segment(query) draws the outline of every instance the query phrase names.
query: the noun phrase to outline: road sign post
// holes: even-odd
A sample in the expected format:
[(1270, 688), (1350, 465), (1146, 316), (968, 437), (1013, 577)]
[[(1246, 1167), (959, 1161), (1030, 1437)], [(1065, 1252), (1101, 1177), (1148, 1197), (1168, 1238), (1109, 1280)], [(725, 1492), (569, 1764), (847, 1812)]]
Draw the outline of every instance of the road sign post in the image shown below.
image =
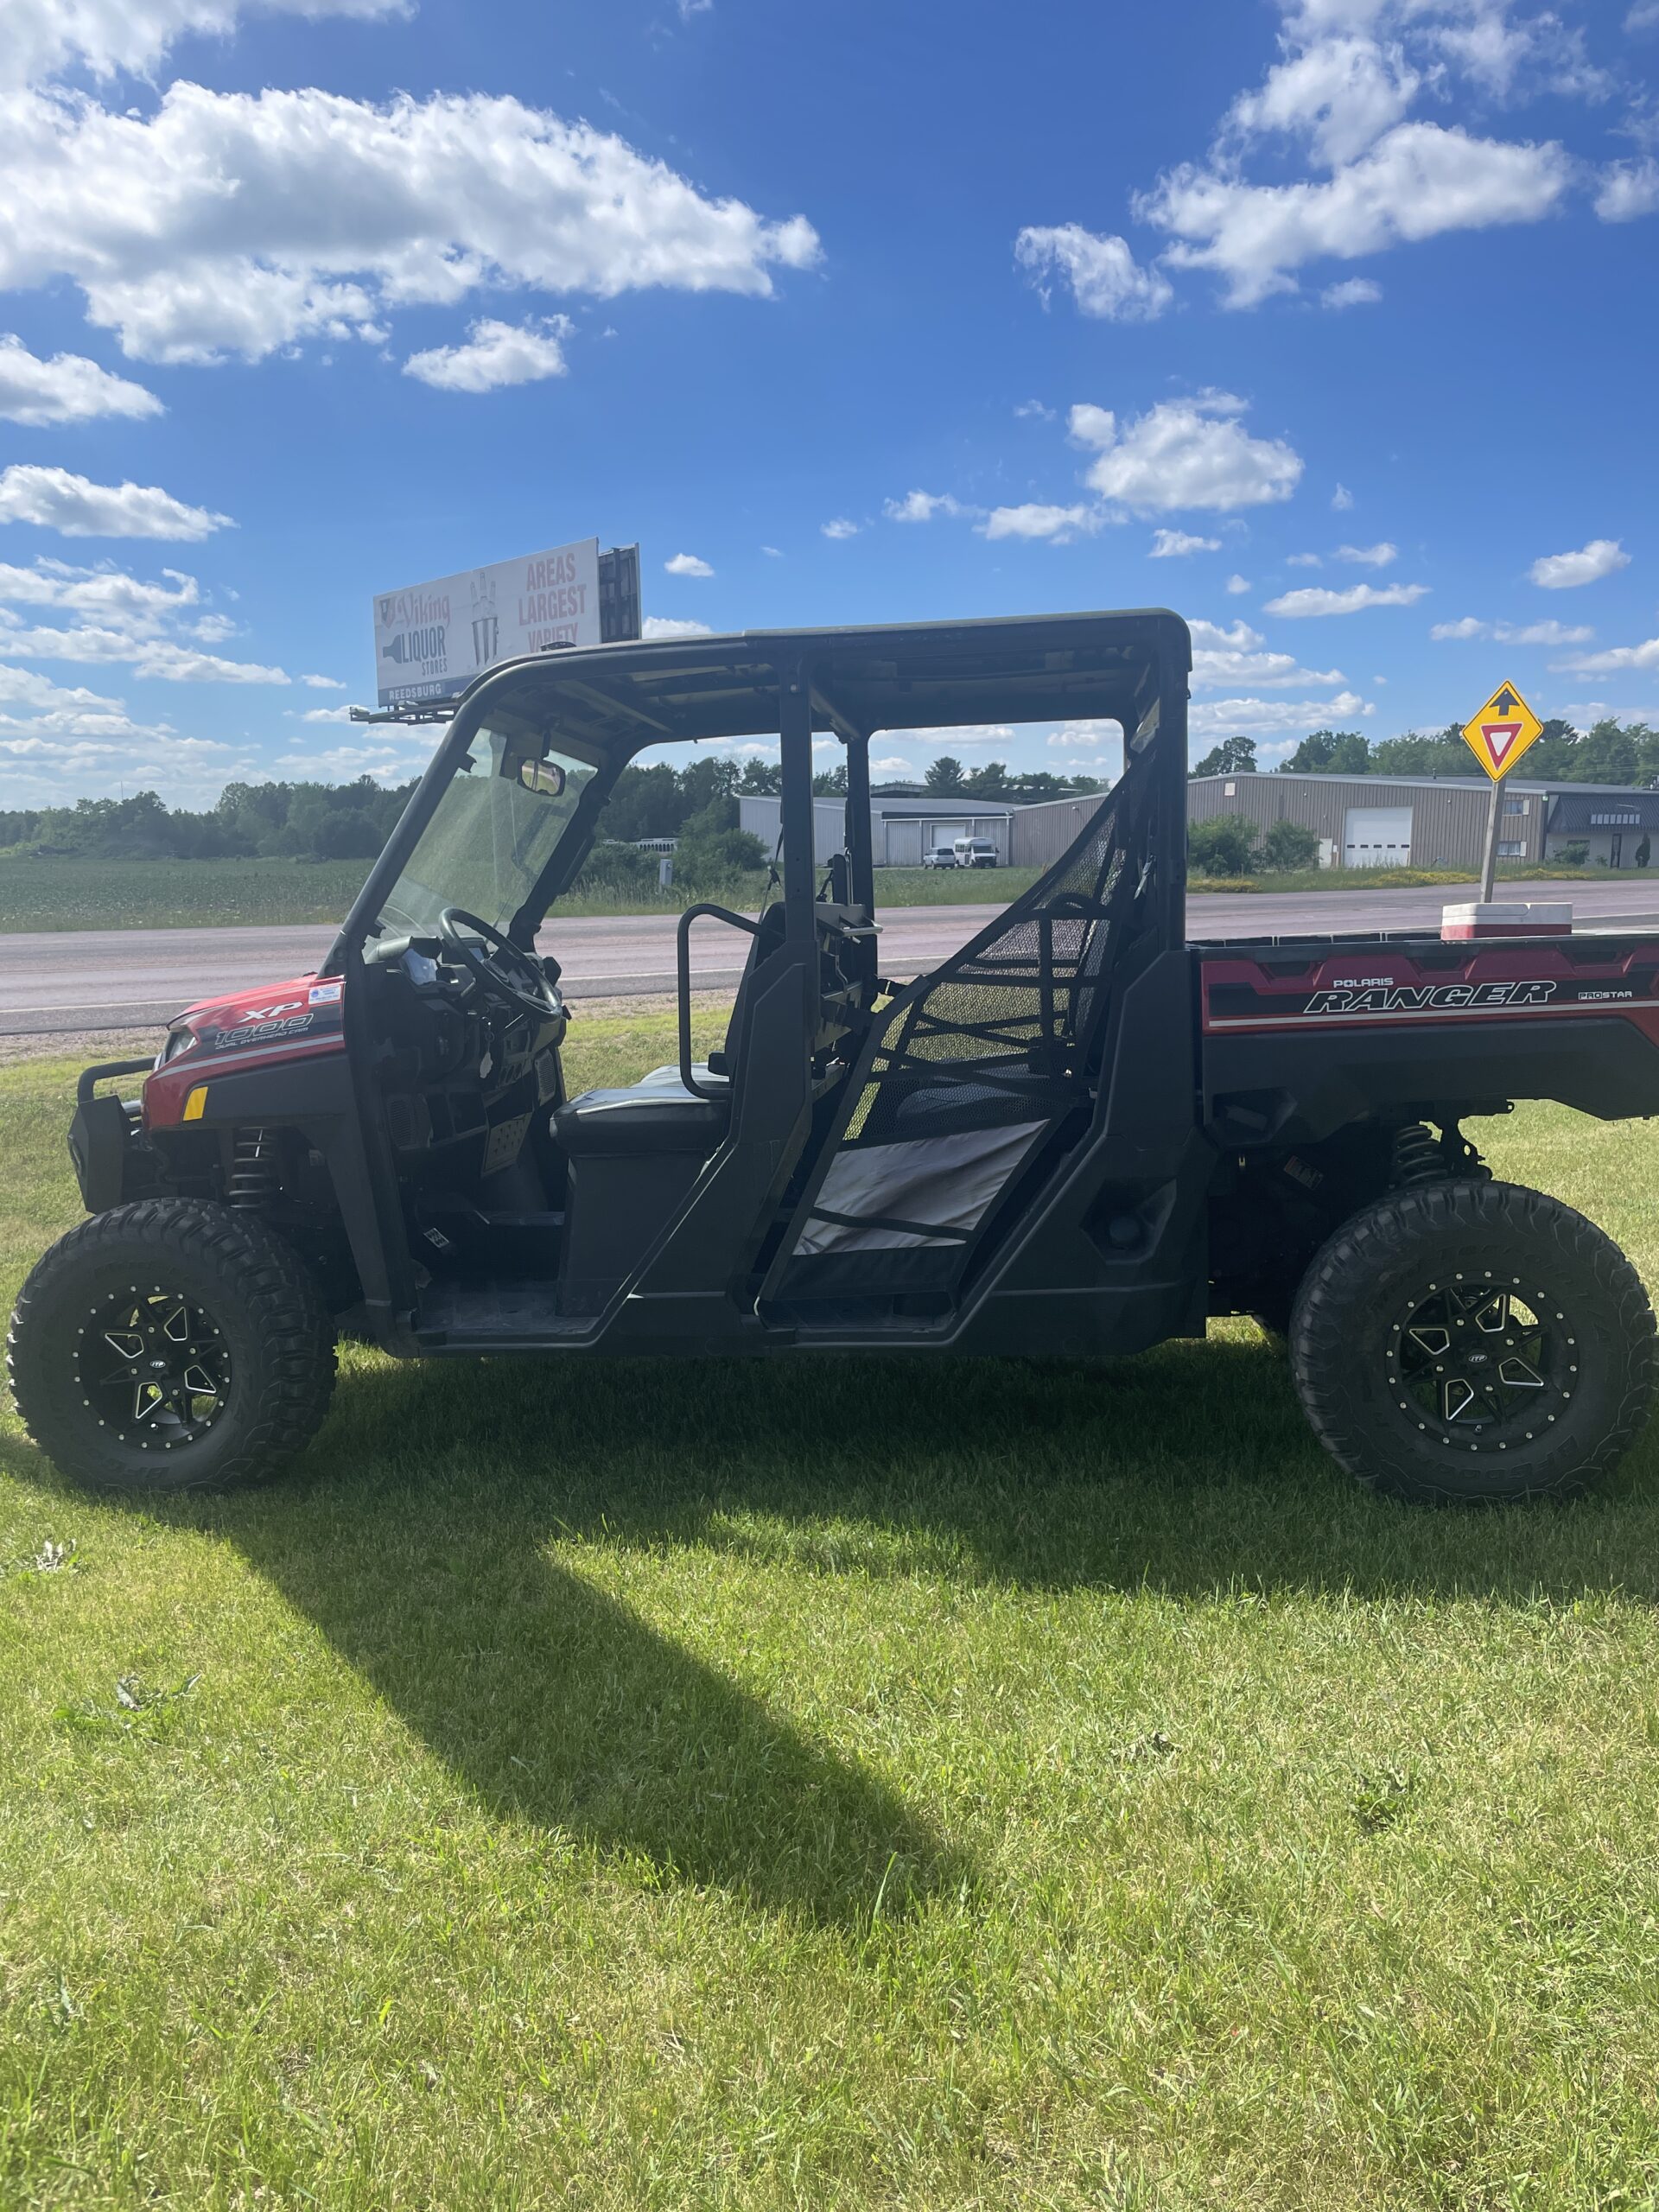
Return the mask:
[(1461, 734), (1491, 781), (1491, 805), (1483, 864), (1481, 902), (1488, 905), (1493, 899), (1504, 780), (1520, 758), (1541, 734), (1543, 726), (1514, 687), (1506, 682), (1463, 728)]

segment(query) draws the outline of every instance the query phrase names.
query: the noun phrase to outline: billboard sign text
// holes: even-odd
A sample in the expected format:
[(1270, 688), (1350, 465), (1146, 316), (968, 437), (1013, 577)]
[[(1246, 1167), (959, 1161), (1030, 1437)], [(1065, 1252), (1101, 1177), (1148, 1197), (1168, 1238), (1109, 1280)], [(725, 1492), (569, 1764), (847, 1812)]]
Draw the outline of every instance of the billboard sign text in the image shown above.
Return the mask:
[(381, 708), (455, 697), (484, 670), (504, 659), (562, 643), (582, 646), (601, 643), (598, 540), (592, 538), (516, 560), (503, 562), (375, 597), (373, 620), (378, 702)]

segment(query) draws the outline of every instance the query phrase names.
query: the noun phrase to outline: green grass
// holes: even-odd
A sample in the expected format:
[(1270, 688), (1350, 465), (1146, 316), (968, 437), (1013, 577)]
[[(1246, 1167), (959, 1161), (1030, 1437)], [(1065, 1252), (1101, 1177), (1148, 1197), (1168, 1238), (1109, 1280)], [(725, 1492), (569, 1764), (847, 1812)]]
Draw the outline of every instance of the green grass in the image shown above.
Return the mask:
[[(1455, 2208), (1459, 2212), (1652, 2205), (1659, 2169), (1659, 1466), (1645, 1442), (1610, 1494), (1557, 1510), (1417, 1515), (1365, 1498), (1311, 1444), (1275, 1354), (1243, 1322), (1111, 1368), (1036, 1362), (398, 1366), (354, 1348), (324, 1434), (288, 1481), (261, 1495), (126, 1510), (67, 1491), (9, 1426), (0, 1441), (0, 2207), (188, 2208)], [(1584, 1205), (1659, 1274), (1659, 1134), (1530, 1108), (1489, 1128), (1498, 1167)], [(62, 1152), (70, 1071), (38, 1062), (0, 1074), (0, 1290), (76, 1212)], [(573, 1030), (572, 1079), (585, 1084), (670, 1058), (667, 1024), (647, 1017)]]
[[(368, 864), (359, 861), (226, 861), (100, 862), (26, 859), (0, 861), (0, 933), (112, 929), (336, 924), (345, 916), (365, 876)], [(1003, 904), (1037, 879), (1038, 870), (930, 871), (918, 868), (882, 870), (879, 893), (884, 905)], [(760, 874), (709, 891), (681, 887), (665, 895), (582, 893), (558, 901), (555, 915), (595, 916), (649, 912), (676, 914), (694, 899), (713, 895), (724, 902), (753, 905), (762, 893), (766, 875)]]
[[(1479, 872), (1400, 867), (1370, 868), (1330, 868), (1223, 878), (1192, 875), (1188, 888), (1193, 893), (1294, 893), (1471, 886), (1480, 882)], [(1659, 869), (1611, 871), (1604, 868), (1575, 868), (1556, 862), (1534, 865), (1500, 864), (1495, 873), (1497, 882), (1586, 883), (1599, 886), (1629, 880), (1634, 888), (1659, 880)]]

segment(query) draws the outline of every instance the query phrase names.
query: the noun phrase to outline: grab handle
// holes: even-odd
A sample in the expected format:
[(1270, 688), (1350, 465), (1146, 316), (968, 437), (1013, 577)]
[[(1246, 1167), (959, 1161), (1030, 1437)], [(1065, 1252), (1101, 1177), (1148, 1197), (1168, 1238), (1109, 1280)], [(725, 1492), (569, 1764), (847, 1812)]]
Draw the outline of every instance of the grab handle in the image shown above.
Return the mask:
[(679, 1077), (685, 1089), (696, 1096), (712, 1100), (727, 1096), (726, 1090), (708, 1089), (696, 1081), (692, 1074), (690, 942), (690, 925), (697, 918), (713, 918), (755, 937), (760, 928), (759, 922), (714, 903), (703, 902), (687, 906), (680, 917), (677, 931), (677, 966)]

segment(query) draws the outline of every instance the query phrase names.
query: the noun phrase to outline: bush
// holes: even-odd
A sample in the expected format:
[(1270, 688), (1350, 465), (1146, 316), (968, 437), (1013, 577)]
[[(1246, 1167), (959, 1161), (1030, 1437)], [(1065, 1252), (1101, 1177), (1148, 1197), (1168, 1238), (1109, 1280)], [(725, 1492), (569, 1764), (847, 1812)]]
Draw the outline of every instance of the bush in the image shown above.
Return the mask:
[(594, 845), (578, 873), (572, 887), (578, 892), (598, 891), (654, 893), (659, 882), (659, 855), (639, 850), (631, 843), (608, 840)]
[(1286, 873), (1306, 869), (1318, 864), (1319, 838), (1313, 830), (1282, 818), (1273, 824), (1266, 833), (1262, 848), (1262, 865), (1268, 869)]
[(317, 824), (315, 832), (315, 850), (324, 860), (370, 859), (377, 857), (385, 841), (383, 834), (366, 812), (359, 808), (346, 807), (328, 811)]
[(1195, 874), (1237, 876), (1252, 874), (1256, 865), (1255, 826), (1239, 816), (1224, 815), (1190, 825), (1188, 834), (1188, 865)]
[(1589, 857), (1588, 842), (1574, 842), (1557, 847), (1548, 857), (1553, 861), (1558, 861), (1567, 866), (1577, 868), (1586, 866)]
[(767, 856), (760, 838), (737, 829), (716, 829), (702, 826), (695, 817), (677, 842), (674, 858), (675, 883), (707, 893), (765, 868)]

